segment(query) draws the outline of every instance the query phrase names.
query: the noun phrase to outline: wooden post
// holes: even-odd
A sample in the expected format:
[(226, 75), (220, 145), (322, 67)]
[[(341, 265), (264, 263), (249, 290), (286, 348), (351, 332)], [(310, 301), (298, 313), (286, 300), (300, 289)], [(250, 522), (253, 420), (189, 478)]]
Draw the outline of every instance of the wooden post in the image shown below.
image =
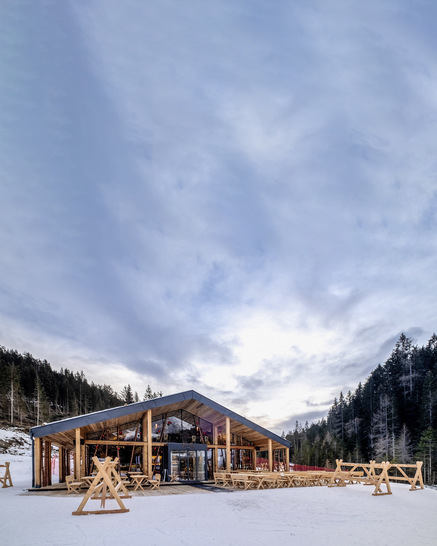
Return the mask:
[(410, 490), (414, 490), (417, 489), (417, 481), (419, 481), (419, 487), (420, 489), (424, 489), (423, 479), (422, 475), (422, 471), (423, 461), (419, 461), (416, 463), (417, 467), (416, 472), (414, 477), (411, 483), (411, 487)]
[(51, 484), (51, 444), (48, 440), (43, 441), (44, 462), (43, 477), (43, 481), (42, 485), (45, 487)]
[(64, 453), (64, 449), (63, 447), (59, 447), (59, 483), (61, 483), (65, 481), (65, 474), (64, 457), (65, 457)]
[(80, 428), (76, 428), (75, 431), (75, 447), (74, 470), (74, 476), (76, 481), (80, 480), (81, 476), (81, 450), (80, 441), (81, 439)]
[(64, 482), (65, 480), (65, 476), (70, 475), (71, 470), (70, 469), (70, 456), (71, 458), (70, 450), (66, 449), (65, 451), (63, 464), (64, 466)]
[(231, 439), (230, 424), (230, 418), (226, 416), (226, 471), (229, 472), (231, 471), (231, 450), (230, 443)]
[[(143, 474), (147, 474), (147, 447), (144, 443), (142, 449), (142, 470)], [(143, 442), (147, 442), (147, 412), (143, 414), (142, 423), (142, 440)]]
[[(377, 477), (377, 483), (376, 481), (375, 489), (373, 494), (374, 496), (379, 495), (391, 494), (391, 488), (388, 475), (388, 470), (390, 466), (390, 463), (384, 461), (377, 467), (382, 469), (381, 473)], [(385, 483), (387, 491), (384, 493), (381, 488), (383, 483)]]
[(81, 467), (80, 465), (81, 471), (81, 476), (83, 476), (87, 475), (86, 468), (86, 455), (85, 457), (86, 452), (86, 448), (85, 444), (83, 444), (80, 446), (81, 458)]
[(268, 439), (268, 458), (269, 472), (272, 472), (273, 470), (273, 459), (272, 440), (270, 439)]
[(40, 489), (41, 485), (41, 438), (34, 438), (34, 470), (35, 474), (34, 479), (35, 487)]
[(151, 480), (152, 476), (152, 421), (152, 410), (147, 410), (147, 475)]
[(42, 439), (41, 447), (42, 457), (42, 462), (41, 466), (42, 472), (42, 479), (41, 483), (42, 487), (46, 487), (48, 485), (47, 480), (47, 445), (46, 440)]
[[(218, 448), (214, 448), (213, 451), (213, 471), (214, 475), (217, 472), (218, 468)], [(218, 445), (218, 427), (215, 425), (213, 425), (213, 445)]]
[(290, 463), (289, 454), (290, 456), (289, 448), (285, 448), (285, 471), (288, 472), (290, 471)]

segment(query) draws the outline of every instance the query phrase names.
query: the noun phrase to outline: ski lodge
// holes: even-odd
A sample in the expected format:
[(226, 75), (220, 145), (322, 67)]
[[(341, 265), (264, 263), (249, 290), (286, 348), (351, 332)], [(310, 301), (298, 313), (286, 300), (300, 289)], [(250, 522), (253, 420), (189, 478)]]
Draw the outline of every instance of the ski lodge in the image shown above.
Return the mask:
[(140, 471), (150, 477), (160, 473), (162, 481), (175, 480), (191, 482), (212, 480), (217, 470), (252, 470), (256, 468), (257, 454), (263, 452), (268, 461), (268, 470), (272, 471), (280, 466), (289, 469), (289, 452), (290, 442), (230, 410), (193, 390), (57, 421), (32, 428), (33, 488), (41, 488), (52, 484), (51, 456), (53, 445), (59, 449), (59, 482), (64, 482), (67, 475), (73, 474), (76, 480), (92, 473), (92, 458), (115, 457), (119, 458), (120, 470), (131, 471)]

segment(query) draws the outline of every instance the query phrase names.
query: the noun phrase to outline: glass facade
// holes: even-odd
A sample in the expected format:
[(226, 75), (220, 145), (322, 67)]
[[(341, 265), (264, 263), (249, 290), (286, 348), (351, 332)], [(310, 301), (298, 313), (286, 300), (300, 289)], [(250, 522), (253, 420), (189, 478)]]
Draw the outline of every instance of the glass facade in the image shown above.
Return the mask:
[(213, 440), (213, 427), (211, 423), (194, 415), (184, 410), (180, 410), (157, 416), (152, 420), (152, 440), (155, 442), (165, 442), (205, 444), (211, 444)]
[[(201, 418), (185, 410), (182, 409), (154, 416), (152, 420), (152, 442), (156, 443), (152, 448), (152, 474), (161, 474), (163, 481), (169, 475), (181, 481), (202, 481), (213, 478), (214, 452), (217, 449), (218, 470), (226, 469), (226, 435), (223, 427), (217, 427), (217, 448), (210, 447), (214, 443), (212, 423)], [(108, 456), (119, 459), (120, 470), (136, 470), (143, 471), (144, 447), (134, 443), (143, 441), (142, 419), (118, 426), (114, 425), (87, 435), (86, 460), (88, 475), (92, 469), (92, 456), (103, 458)], [(231, 469), (251, 469), (253, 465), (252, 450), (243, 447), (251, 447), (251, 443), (241, 436), (231, 433), (229, 440), (232, 447), (230, 451), (231, 456), (230, 465)], [(92, 440), (99, 441), (93, 445)]]

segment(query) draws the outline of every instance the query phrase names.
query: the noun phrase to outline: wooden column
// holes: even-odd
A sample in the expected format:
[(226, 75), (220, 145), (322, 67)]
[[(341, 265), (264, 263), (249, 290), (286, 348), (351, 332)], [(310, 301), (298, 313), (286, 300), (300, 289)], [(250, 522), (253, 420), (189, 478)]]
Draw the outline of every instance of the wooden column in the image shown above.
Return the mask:
[(34, 438), (34, 473), (35, 471), (34, 479), (35, 487), (40, 489), (41, 485), (41, 459), (42, 455), (41, 450), (41, 438)]
[(70, 469), (70, 450), (66, 449), (65, 451), (63, 464), (64, 468), (64, 479), (65, 477), (65, 476), (70, 475), (71, 470)]
[(59, 458), (58, 462), (59, 470), (59, 483), (61, 483), (65, 481), (65, 474), (64, 457), (65, 457), (64, 453), (64, 449), (63, 447), (59, 447)]
[(273, 470), (273, 459), (272, 440), (270, 439), (268, 439), (268, 456), (269, 472), (272, 472)]
[(42, 458), (41, 469), (42, 473), (41, 484), (43, 488), (47, 485), (47, 474), (46, 453), (46, 441), (42, 438), (41, 445)]
[(252, 469), (255, 470), (256, 470), (256, 449), (254, 446), (252, 449)]
[(231, 471), (231, 449), (230, 445), (231, 439), (230, 422), (230, 418), (226, 416), (226, 471), (229, 472)]
[(74, 470), (74, 476), (75, 480), (80, 480), (81, 476), (81, 448), (80, 441), (81, 439), (80, 428), (76, 428), (75, 431), (75, 447)]
[(290, 461), (289, 457), (290, 453), (289, 448), (285, 448), (285, 471), (288, 472), (289, 472), (290, 468)]
[[(142, 450), (142, 470), (143, 474), (147, 474), (147, 445), (143, 443)], [(141, 438), (143, 442), (147, 442), (147, 412), (143, 414), (142, 423), (142, 436)]]
[(86, 448), (85, 444), (84, 444), (80, 446), (81, 460), (81, 467), (80, 465), (81, 471), (81, 476), (85, 476), (87, 475), (86, 468)]
[[(214, 448), (213, 451), (213, 473), (215, 473), (218, 469), (218, 448)], [(213, 426), (213, 445), (218, 445), (218, 427), (214, 425)]]
[(42, 486), (45, 487), (51, 484), (51, 444), (49, 441), (45, 440), (43, 443), (44, 462)]
[(147, 474), (151, 480), (152, 474), (152, 410), (147, 410)]

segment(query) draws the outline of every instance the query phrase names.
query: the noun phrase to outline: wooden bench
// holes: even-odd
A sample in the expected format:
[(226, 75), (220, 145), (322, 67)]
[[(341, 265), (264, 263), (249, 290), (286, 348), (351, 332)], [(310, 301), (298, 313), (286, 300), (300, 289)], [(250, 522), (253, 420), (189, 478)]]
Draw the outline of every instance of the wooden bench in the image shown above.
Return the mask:
[(278, 475), (276, 474), (270, 473), (264, 475), (263, 478), (262, 486), (264, 489), (269, 488), (277, 488), (278, 486)]
[(232, 483), (231, 474), (229, 473), (218, 471), (219, 472), (215, 472), (214, 477), (215, 485), (221, 485), (225, 487), (233, 486), (232, 485)]
[(235, 487), (240, 487), (240, 486), (245, 490), (252, 489), (256, 487), (256, 483), (253, 479), (252, 481), (252, 476), (248, 474), (243, 474), (237, 473), (239, 474), (231, 474), (232, 485)]
[(0, 465), (0, 469), (5, 468), (4, 474), (0, 477), (0, 483), (2, 483), (2, 488), (10, 487), (14, 486), (13, 485), (9, 468), (10, 464), (9, 462), (5, 462), (5, 464)]

